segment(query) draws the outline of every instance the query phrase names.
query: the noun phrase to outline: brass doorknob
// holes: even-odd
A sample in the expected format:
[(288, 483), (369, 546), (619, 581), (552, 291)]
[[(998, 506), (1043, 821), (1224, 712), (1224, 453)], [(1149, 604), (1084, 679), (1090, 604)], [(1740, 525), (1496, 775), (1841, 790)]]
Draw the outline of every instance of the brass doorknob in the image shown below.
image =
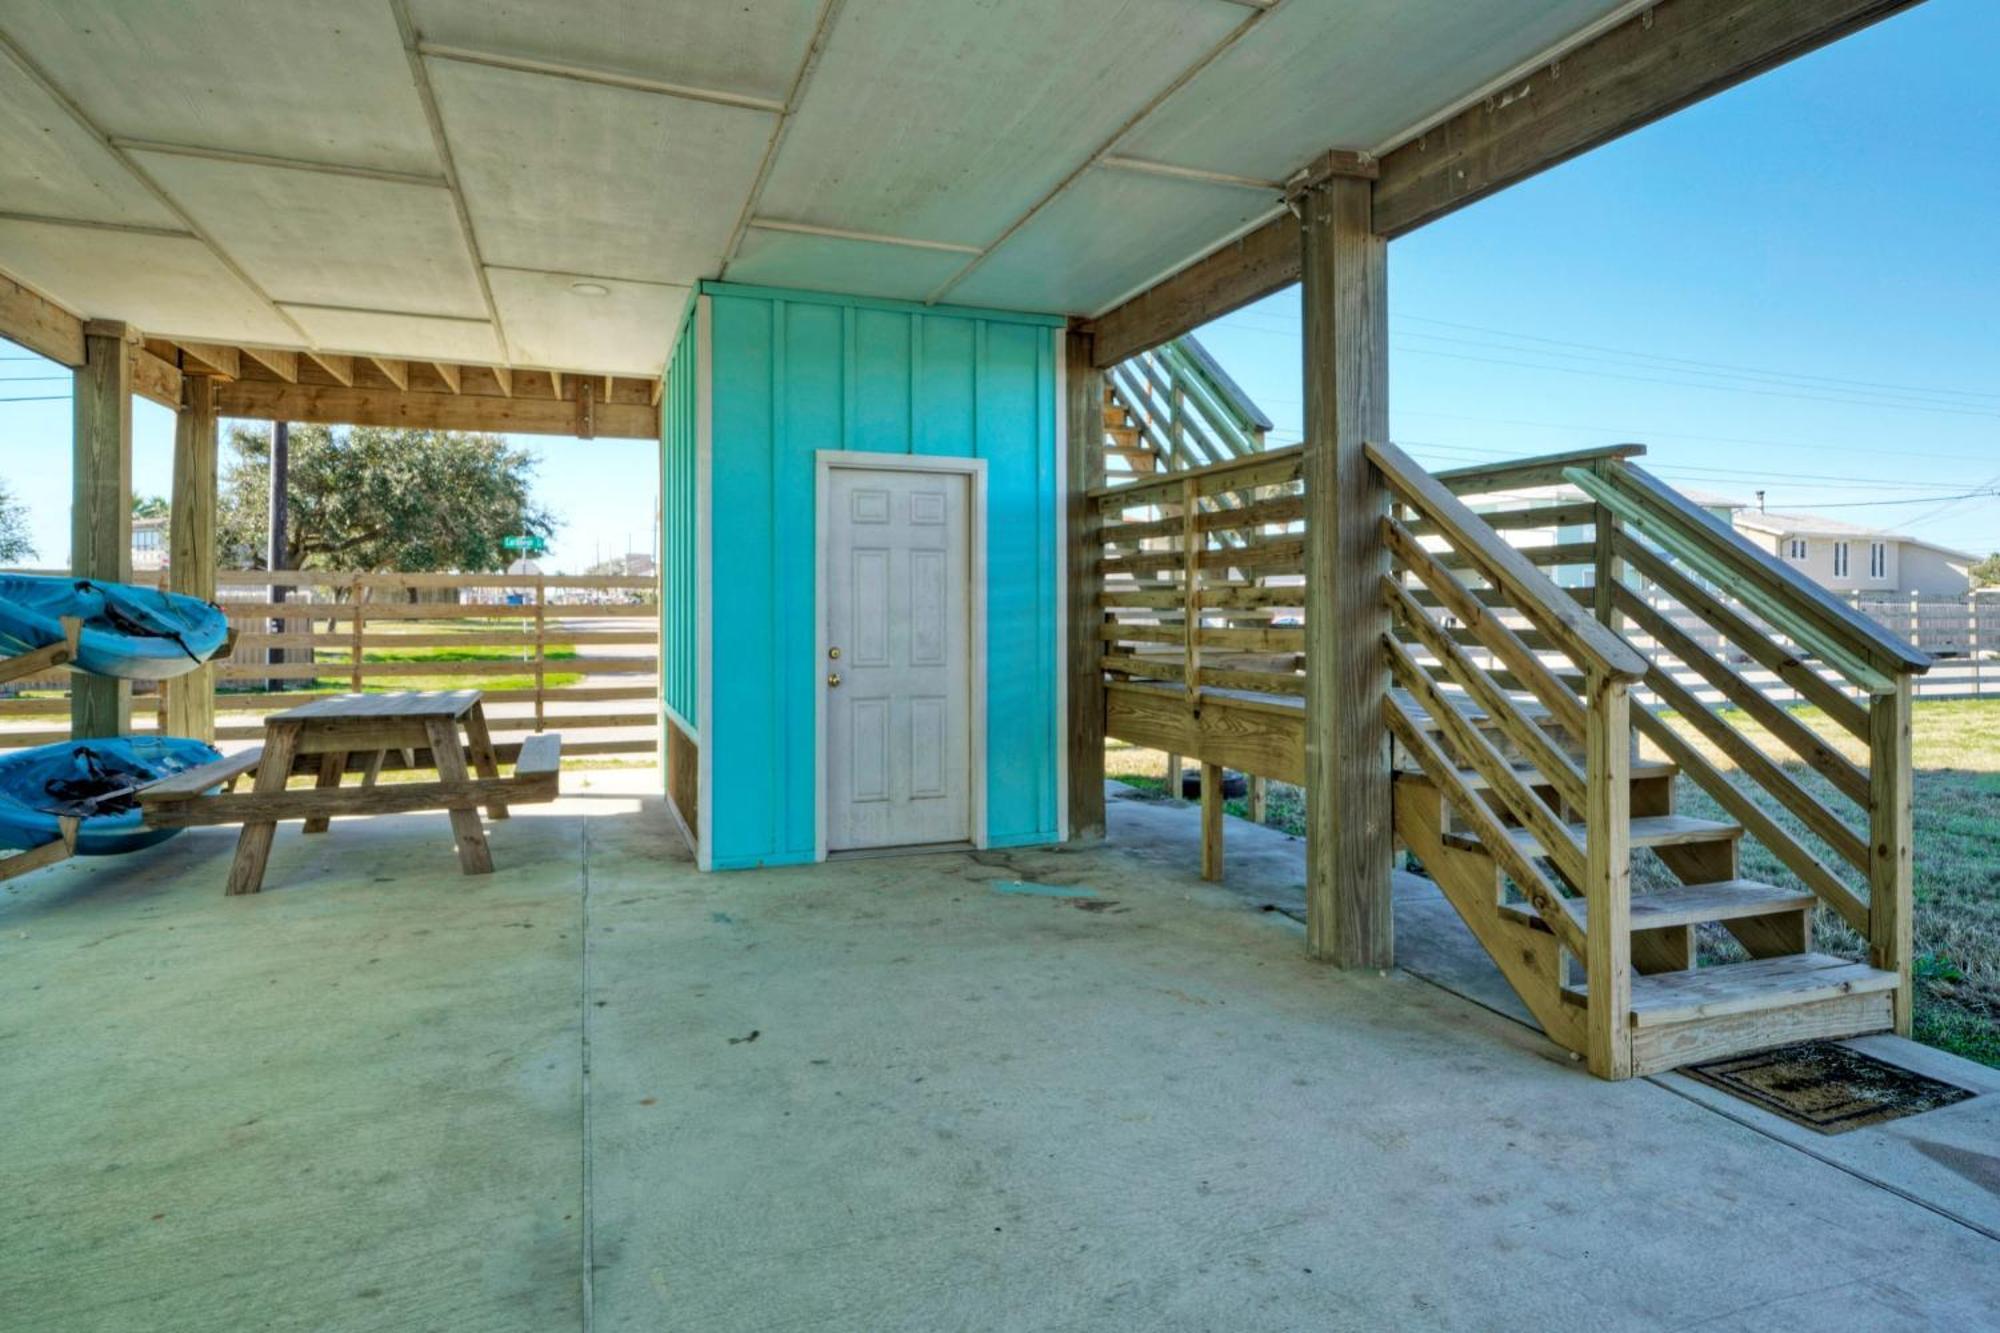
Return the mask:
[(838, 672), (830, 672), (827, 677), (827, 685), (830, 687), (838, 687), (842, 682), (842, 678)]

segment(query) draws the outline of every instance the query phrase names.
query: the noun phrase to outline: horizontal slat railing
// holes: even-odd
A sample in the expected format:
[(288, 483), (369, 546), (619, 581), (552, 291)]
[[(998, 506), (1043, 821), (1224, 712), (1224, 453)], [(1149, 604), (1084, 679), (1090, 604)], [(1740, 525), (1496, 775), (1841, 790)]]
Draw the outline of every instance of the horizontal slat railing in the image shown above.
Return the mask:
[[(564, 742), (565, 755), (650, 755), (657, 747), (658, 713), (646, 706), (658, 702), (658, 606), (655, 581), (649, 577), (249, 570), (218, 573), (219, 602), (237, 634), (232, 656), (210, 668), (217, 688), (217, 739), (223, 743), (261, 738), (261, 715), (339, 692), (444, 686), (480, 688), (491, 709), (493, 731), (510, 744), (539, 730), (585, 733)], [(67, 672), (55, 672), (16, 683), (22, 697), (0, 698), (0, 748), (43, 744), (68, 739)], [(140, 682), (133, 723), (141, 731), (163, 726), (156, 693)], [(282, 603), (270, 599), (273, 585), (297, 594)], [(467, 660), (422, 654), (465, 649)], [(608, 623), (577, 629), (564, 622), (587, 619)], [(418, 655), (418, 660), (381, 660), (390, 653)], [(139, 582), (163, 581), (163, 575), (141, 575)], [(288, 660), (267, 661), (274, 648)]]
[[(1382, 538), (1395, 572), (1381, 584), (1392, 627), (1382, 642), (1392, 679), (1410, 701), (1391, 695), (1385, 713), (1400, 751), (1424, 772), (1512, 886), (1585, 972), (1585, 1039), (1592, 1069), (1609, 1077), (1629, 1072), (1630, 1046), (1624, 1031), (1630, 1004), (1630, 689), (1649, 670), (1645, 658), (1543, 571), (1545, 567), (1589, 565), (1598, 551), (1598, 538), (1517, 546), (1503, 533), (1560, 533), (1573, 523), (1508, 515), (1505, 528), (1494, 528), (1461, 497), (1545, 483), (1555, 463), (1542, 459), (1433, 477), (1391, 444), (1366, 447), (1398, 510), (1381, 520)], [(1566, 890), (1541, 870), (1542, 856), (1586, 907), (1581, 926), (1562, 900)], [(1532, 856), (1497, 818), (1502, 813), (1534, 837)], [(1562, 519), (1591, 520), (1571, 503)], [(1419, 707), (1432, 720), (1425, 729), (1414, 710)]]
[(1128, 485), (1102, 487), (1091, 494), (1101, 510), (1102, 667), (1118, 680), (1176, 684), (1191, 702), (1205, 688), (1302, 697), (1304, 514), (1299, 448), (1295, 446)]
[[(1637, 721), (1650, 739), (1809, 889), (1869, 942), (1870, 962), (1898, 973), (1897, 1030), (1909, 1032), (1913, 887), (1910, 712), (1915, 678), (1930, 668), (1929, 656), (1622, 456), (1567, 467), (1564, 477), (1597, 503), (1612, 534), (1594, 575), (1611, 613), (1652, 650), (1646, 687), (1667, 711), (1722, 758), (1718, 763), (1666, 717), (1645, 713)], [(1781, 705), (1730, 663), (1732, 658), (1753, 663), (1817, 710), (1823, 722)], [(1755, 798), (1758, 791), (1796, 824), (1797, 833)], [(1843, 733), (1845, 741), (1820, 735), (1819, 725)], [(1714, 700), (1699, 696), (1691, 682), (1707, 687)]]

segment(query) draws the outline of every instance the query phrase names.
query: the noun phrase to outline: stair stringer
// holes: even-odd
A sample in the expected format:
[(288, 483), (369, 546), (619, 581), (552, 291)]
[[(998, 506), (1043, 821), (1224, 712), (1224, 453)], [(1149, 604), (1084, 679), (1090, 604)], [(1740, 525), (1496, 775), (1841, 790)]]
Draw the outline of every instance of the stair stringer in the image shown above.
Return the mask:
[(1500, 873), (1494, 860), (1485, 854), (1452, 847), (1443, 841), (1443, 797), (1427, 784), (1397, 783), (1394, 795), (1394, 821), (1397, 834), (1429, 874), (1550, 1039), (1573, 1053), (1585, 1054), (1586, 1016), (1583, 1007), (1564, 1001), (1561, 949), (1552, 933), (1523, 926), (1499, 913)]

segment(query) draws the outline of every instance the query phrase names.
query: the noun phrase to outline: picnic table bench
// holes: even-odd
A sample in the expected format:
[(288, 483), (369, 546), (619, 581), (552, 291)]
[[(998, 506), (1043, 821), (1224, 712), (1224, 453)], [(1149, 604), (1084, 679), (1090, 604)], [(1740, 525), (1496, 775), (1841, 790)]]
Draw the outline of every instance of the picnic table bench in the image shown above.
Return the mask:
[[(443, 810), (448, 814), (463, 874), (489, 874), (493, 868), (479, 807), (495, 820), (508, 818), (508, 806), (557, 800), (561, 735), (541, 732), (522, 742), (512, 777), (502, 777), (478, 690), (339, 695), (267, 716), (264, 745), (149, 785), (136, 793), (149, 827), (180, 827), (237, 823), (243, 824), (225, 892), (231, 895), (259, 892), (278, 820), (301, 819), (307, 834), (326, 832), (333, 817)], [(408, 768), (426, 751), (438, 780), (377, 785), (382, 766), (390, 752), (400, 752)], [(286, 789), (297, 761), (317, 755), (315, 787), (295, 791)], [(353, 755), (364, 755), (360, 786), (340, 785)], [(240, 779), (255, 774), (250, 791), (235, 790)]]

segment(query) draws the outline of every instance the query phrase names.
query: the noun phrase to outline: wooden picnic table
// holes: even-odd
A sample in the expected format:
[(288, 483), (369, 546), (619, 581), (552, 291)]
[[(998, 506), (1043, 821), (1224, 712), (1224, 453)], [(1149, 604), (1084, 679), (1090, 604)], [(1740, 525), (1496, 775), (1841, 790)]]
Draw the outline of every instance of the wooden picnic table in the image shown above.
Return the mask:
[[(138, 794), (150, 826), (243, 823), (225, 892), (232, 895), (259, 892), (278, 820), (300, 817), (307, 835), (327, 831), (332, 816), (444, 809), (448, 814), (463, 874), (490, 874), (493, 863), (477, 808), (483, 804), (492, 820), (508, 818), (508, 802), (555, 800), (561, 737), (548, 732), (524, 742), (513, 778), (503, 780), (478, 690), (456, 690), (347, 695), (327, 698), (267, 716), (264, 746), (148, 787)], [(427, 750), (439, 781), (376, 786), (383, 762), (391, 750), (409, 758)], [(318, 756), (316, 784), (312, 790), (286, 791), (288, 781), (300, 756)], [(213, 789), (254, 769), (256, 776), (250, 792), (216, 795)], [(340, 787), (353, 755), (366, 755), (359, 787)]]

